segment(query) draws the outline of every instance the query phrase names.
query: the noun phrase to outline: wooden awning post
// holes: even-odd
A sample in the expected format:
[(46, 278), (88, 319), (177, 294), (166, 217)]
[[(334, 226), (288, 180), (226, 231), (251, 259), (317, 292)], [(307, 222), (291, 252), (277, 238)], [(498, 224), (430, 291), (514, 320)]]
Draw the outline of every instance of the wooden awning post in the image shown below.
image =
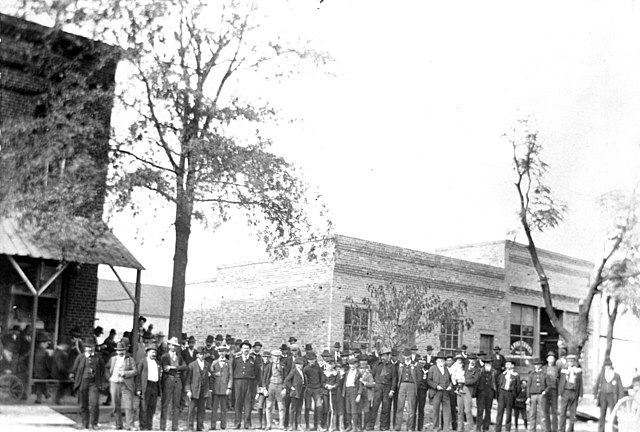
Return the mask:
[(35, 358), (36, 340), (36, 335), (37, 333), (36, 326), (38, 310), (38, 302), (42, 276), (44, 268), (44, 261), (42, 260), (38, 263), (38, 268), (36, 274), (35, 292), (33, 298), (32, 327), (31, 335), (30, 354), (28, 361), (28, 371), (27, 388), (26, 390), (27, 394), (31, 394), (33, 383), (33, 374)]
[(134, 304), (133, 323), (132, 340), (132, 353), (135, 355), (137, 348), (139, 337), (139, 327), (138, 320), (140, 313), (141, 284), (141, 270), (137, 268), (136, 273), (135, 295)]

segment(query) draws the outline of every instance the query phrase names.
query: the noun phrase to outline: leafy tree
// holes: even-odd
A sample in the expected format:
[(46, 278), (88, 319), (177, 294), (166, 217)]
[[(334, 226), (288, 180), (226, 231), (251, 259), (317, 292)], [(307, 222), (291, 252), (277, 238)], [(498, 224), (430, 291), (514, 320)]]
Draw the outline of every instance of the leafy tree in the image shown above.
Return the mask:
[(635, 271), (629, 272), (628, 260), (630, 252), (636, 250), (634, 243), (638, 228), (638, 211), (635, 193), (630, 196), (625, 196), (617, 192), (612, 192), (600, 198), (599, 203), (602, 209), (614, 209), (608, 218), (610, 226), (606, 234), (603, 256), (595, 265), (588, 283), (584, 297), (580, 301), (577, 322), (573, 332), (563, 326), (554, 310), (553, 305), (551, 285), (539, 256), (534, 240), (534, 232), (540, 232), (557, 227), (562, 221), (567, 208), (566, 204), (554, 198), (552, 191), (545, 178), (550, 167), (541, 159), (543, 147), (540, 141), (538, 131), (532, 129), (527, 120), (521, 120), (506, 137), (513, 148), (513, 165), (516, 175), (515, 185), (520, 205), (518, 216), (528, 242), (527, 247), (538, 277), (546, 312), (552, 324), (567, 345), (568, 350), (574, 352), (581, 351), (588, 338), (589, 313), (595, 296), (603, 290), (603, 282), (614, 281), (619, 284), (631, 277), (638, 276)]
[(473, 325), (473, 320), (466, 316), (467, 310), (467, 304), (465, 300), (456, 301), (449, 299), (443, 299), (430, 288), (427, 283), (398, 285), (392, 282), (388, 282), (384, 284), (371, 284), (367, 285), (368, 296), (362, 299), (361, 303), (372, 312), (372, 325), (373, 338), (386, 346), (395, 347), (405, 346), (414, 343), (416, 335), (423, 335), (431, 333), (442, 325), (452, 324), (461, 325), (468, 329)]
[[(279, 80), (299, 71), (306, 65), (323, 66), (330, 58), (311, 49), (308, 42), (286, 38), (280, 29), (269, 28), (270, 19), (254, 2), (238, 1), (209, 2), (201, 0), (139, 0), (128, 2), (99, 1), (92, 3), (69, 1), (40, 0), (30, 7), (55, 15), (57, 22), (71, 24), (102, 36), (123, 49), (128, 74), (118, 92), (119, 102), (125, 109), (129, 123), (127, 133), (112, 135), (112, 175), (110, 183), (117, 208), (129, 206), (144, 212), (144, 205), (137, 206), (136, 192), (143, 190), (174, 208), (175, 243), (169, 333), (180, 334), (182, 328), (189, 241), (194, 220), (215, 228), (234, 216), (242, 216), (269, 252), (277, 256), (286, 255), (292, 243), (324, 237), (329, 227), (324, 206), (301, 179), (294, 166), (268, 150), (272, 142), (259, 126), (277, 120), (277, 112), (271, 105), (254, 96), (273, 79)], [(315, 246), (301, 251), (313, 260), (319, 253)]]

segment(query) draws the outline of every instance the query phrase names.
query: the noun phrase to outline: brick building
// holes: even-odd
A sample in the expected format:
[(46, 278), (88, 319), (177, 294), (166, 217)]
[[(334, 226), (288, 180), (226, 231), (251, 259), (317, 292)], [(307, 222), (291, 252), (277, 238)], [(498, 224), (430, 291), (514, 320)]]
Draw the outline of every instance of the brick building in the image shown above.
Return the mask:
[[(460, 327), (440, 326), (432, 333), (416, 340), (421, 352), (428, 343), (444, 351), (454, 350), (465, 343), (471, 352), (491, 352), (492, 346), (501, 345), (503, 354), (517, 358), (520, 366), (529, 365), (531, 358), (558, 348), (558, 336), (545, 313), (535, 273), (525, 246), (511, 241), (501, 241), (443, 249), (434, 254), (338, 235), (332, 243), (330, 259), (323, 262), (263, 262), (239, 264), (218, 268), (217, 279), (189, 286), (200, 294), (186, 315), (185, 330), (201, 338), (208, 334), (229, 333), (242, 339), (259, 340), (269, 347), (278, 346), (294, 335), (301, 343), (311, 343), (319, 350), (331, 347), (335, 341), (355, 347), (367, 347), (375, 343), (371, 329), (375, 318), (357, 308), (358, 300), (367, 295), (366, 286), (391, 281), (397, 284), (427, 283), (433, 291), (443, 298), (464, 298), (468, 304), (468, 314), (475, 322), (468, 331)], [(565, 326), (572, 328), (592, 266), (590, 262), (547, 251), (540, 251), (541, 260), (552, 283), (554, 304)], [(591, 343), (584, 352), (582, 361), (595, 371), (600, 355), (598, 344)], [(600, 308), (596, 303), (592, 311), (597, 327)], [(640, 348), (640, 340), (635, 340), (633, 345)]]
[[(71, 226), (91, 215), (102, 218), (108, 162), (110, 120), (119, 50), (113, 47), (0, 13), (0, 127), (4, 128), (0, 147), (0, 181), (4, 187), (0, 201), (0, 263), (0, 325), (3, 335), (15, 328), (26, 337), (31, 337), (31, 353), (18, 353), (21, 359), (33, 358), (37, 333), (47, 333), (56, 342), (76, 326), (84, 337), (93, 336), (98, 282), (97, 271), (99, 264), (137, 269), (139, 278), (142, 266), (110, 231), (101, 226), (97, 235), (74, 225), (75, 247), (50, 240), (64, 238), (65, 232), (57, 232), (55, 237), (47, 238), (36, 224), (30, 225), (20, 217), (20, 210), (6, 211), (21, 192), (30, 193), (34, 185), (40, 187), (43, 199), (73, 165), (84, 183), (80, 185), (90, 192), (78, 198), (81, 210), (65, 223)], [(102, 97), (88, 103), (83, 114), (90, 122), (69, 126), (84, 131), (91, 139), (63, 143), (76, 152), (63, 155), (53, 154), (53, 140), (47, 131), (29, 129), (28, 125), (36, 119), (53, 118), (61, 113), (52, 111), (61, 96), (51, 89), (62, 85), (73, 74), (85, 80), (91, 88), (100, 90)], [(32, 183), (16, 184), (18, 178), (11, 175), (27, 169), (20, 163), (25, 157), (42, 162), (42, 166), (31, 164), (36, 176), (23, 176)], [(31, 383), (32, 361), (19, 361), (15, 370)], [(49, 68), (49, 64), (58, 64), (67, 74), (55, 73)], [(84, 163), (96, 168), (90, 176), (84, 170)], [(22, 159), (6, 157), (23, 151)], [(82, 98), (74, 93), (67, 100)], [(78, 153), (87, 159), (73, 158)]]

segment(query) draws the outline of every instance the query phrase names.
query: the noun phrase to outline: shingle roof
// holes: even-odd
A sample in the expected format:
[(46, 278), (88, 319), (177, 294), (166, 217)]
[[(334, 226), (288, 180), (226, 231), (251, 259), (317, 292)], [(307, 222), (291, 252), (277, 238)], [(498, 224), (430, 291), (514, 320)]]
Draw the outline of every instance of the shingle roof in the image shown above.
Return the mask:
[(102, 264), (120, 267), (133, 268), (143, 270), (143, 266), (126, 248), (111, 231), (106, 230), (97, 238), (93, 238), (81, 247), (71, 250), (53, 246), (39, 241), (30, 233), (20, 228), (19, 224), (15, 218), (1, 218), (0, 223), (0, 254), (30, 257), (91, 264)]
[[(118, 281), (113, 280), (99, 279), (98, 284), (98, 293), (96, 310), (99, 312), (107, 312), (133, 314), (133, 303)], [(141, 284), (141, 307), (140, 312), (142, 315), (155, 316), (169, 316), (171, 299), (171, 287), (154, 285)], [(132, 295), (135, 293), (135, 283), (125, 282)]]

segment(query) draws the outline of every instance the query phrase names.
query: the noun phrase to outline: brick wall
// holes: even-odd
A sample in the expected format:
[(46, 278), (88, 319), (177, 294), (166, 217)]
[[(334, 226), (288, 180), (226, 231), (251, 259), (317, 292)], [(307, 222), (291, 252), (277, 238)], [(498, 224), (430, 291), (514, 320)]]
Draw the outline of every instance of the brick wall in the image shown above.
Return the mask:
[(60, 329), (59, 333), (61, 336), (68, 335), (71, 328), (78, 326), (81, 330), (84, 337), (92, 336), (95, 325), (95, 314), (98, 282), (97, 273), (98, 266), (87, 264), (71, 264), (65, 271), (62, 276), (61, 310), (60, 321)]

